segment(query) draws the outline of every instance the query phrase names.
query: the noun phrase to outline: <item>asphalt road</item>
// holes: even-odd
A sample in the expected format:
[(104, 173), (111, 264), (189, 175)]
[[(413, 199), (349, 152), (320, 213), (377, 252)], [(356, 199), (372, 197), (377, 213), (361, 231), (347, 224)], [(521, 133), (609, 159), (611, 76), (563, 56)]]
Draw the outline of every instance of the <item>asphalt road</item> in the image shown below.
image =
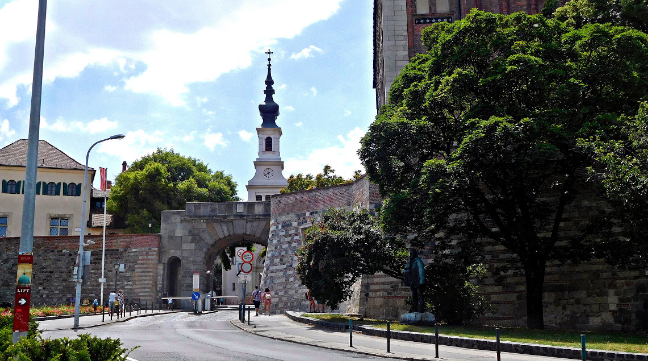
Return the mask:
[[(128, 356), (139, 361), (171, 360), (176, 361), (203, 360), (351, 360), (363, 359), (394, 360), (386, 358), (370, 356), (348, 352), (329, 350), (301, 344), (275, 340), (246, 333), (231, 325), (229, 320), (237, 316), (235, 311), (222, 311), (215, 313), (196, 315), (189, 313), (177, 313), (132, 319), (127, 322), (112, 324), (77, 331), (80, 333), (88, 333), (103, 338), (120, 338), (127, 348), (141, 346)], [(78, 333), (73, 330), (62, 330), (60, 331), (43, 331), (43, 337), (48, 338), (73, 337)]]

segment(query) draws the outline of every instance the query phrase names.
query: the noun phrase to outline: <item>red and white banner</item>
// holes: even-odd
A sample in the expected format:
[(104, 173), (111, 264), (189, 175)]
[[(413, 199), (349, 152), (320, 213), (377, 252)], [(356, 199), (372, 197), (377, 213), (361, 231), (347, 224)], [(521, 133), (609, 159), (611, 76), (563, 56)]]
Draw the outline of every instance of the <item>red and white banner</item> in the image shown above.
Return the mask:
[(100, 188), (102, 191), (106, 191), (107, 187), (107, 169), (105, 168), (101, 168), (100, 166)]

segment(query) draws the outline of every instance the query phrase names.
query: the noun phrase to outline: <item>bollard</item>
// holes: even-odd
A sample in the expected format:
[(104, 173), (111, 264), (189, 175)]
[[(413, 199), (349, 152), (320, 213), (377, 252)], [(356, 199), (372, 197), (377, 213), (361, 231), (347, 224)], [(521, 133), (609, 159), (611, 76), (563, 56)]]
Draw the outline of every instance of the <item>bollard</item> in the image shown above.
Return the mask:
[(435, 323), (435, 358), (439, 358), (439, 333), (438, 328), (439, 324), (437, 323)]
[(132, 303), (130, 303), (129, 312), (129, 316), (132, 316)]
[(351, 318), (349, 320), (349, 346), (352, 347), (353, 347), (352, 341), (353, 329), (353, 322)]
[(387, 325), (387, 353), (390, 353), (390, 340), (391, 336), (390, 327), (390, 323), (388, 320)]
[(501, 361), (501, 357), (500, 338), (500, 330), (498, 326), (496, 329), (496, 349), (497, 361)]
[(113, 307), (115, 306), (111, 305), (110, 308), (110, 318), (112, 322), (113, 316)]
[(250, 321), (251, 307), (248, 306), (248, 325), (250, 325)]
[(581, 355), (582, 361), (585, 361), (586, 359), (586, 336), (585, 334), (581, 334)]
[(145, 303), (144, 308), (146, 314), (148, 310), (148, 305), (146, 300)]
[(105, 320), (105, 306), (102, 305), (102, 322), (106, 321)]

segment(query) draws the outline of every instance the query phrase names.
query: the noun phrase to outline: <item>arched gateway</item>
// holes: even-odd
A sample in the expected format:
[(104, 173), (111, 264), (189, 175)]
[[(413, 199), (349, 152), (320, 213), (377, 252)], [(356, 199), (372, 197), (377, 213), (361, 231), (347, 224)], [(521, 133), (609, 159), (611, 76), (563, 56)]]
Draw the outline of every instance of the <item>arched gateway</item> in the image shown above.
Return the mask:
[[(267, 246), (270, 220), (270, 201), (266, 202), (233, 202), (211, 203), (187, 203), (185, 210), (162, 211), (161, 238), (159, 258), (160, 269), (158, 282), (160, 295), (166, 293), (171, 296), (188, 296), (193, 292), (193, 272), (200, 272), (200, 291), (204, 293), (209, 291), (208, 286), (209, 278), (206, 271), (211, 269), (214, 261), (226, 247), (247, 241)], [(190, 307), (189, 300), (182, 303), (176, 303), (176, 307)]]

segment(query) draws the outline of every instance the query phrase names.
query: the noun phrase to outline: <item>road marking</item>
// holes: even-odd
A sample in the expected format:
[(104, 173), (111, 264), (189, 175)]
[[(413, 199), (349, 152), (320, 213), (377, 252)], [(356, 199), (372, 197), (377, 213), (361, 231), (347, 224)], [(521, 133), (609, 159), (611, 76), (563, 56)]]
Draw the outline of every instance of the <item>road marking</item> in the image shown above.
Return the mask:
[(139, 361), (130, 357), (126, 357), (126, 360), (129, 361)]

